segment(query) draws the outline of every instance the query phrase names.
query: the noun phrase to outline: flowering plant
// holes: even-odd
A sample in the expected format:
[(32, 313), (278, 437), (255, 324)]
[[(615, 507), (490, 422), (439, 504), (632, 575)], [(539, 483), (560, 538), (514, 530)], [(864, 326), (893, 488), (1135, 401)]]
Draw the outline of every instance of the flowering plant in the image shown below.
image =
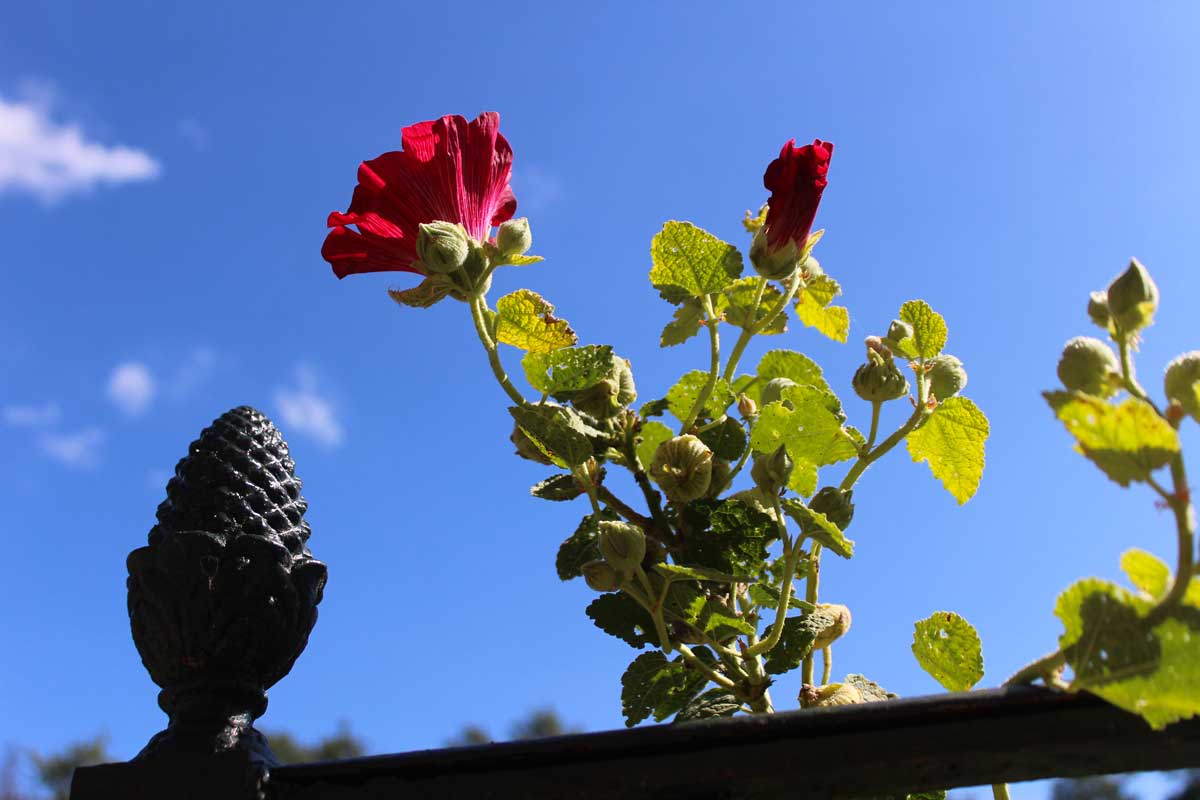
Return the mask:
[[(578, 346), (576, 334), (547, 300), (525, 288), (488, 303), (492, 274), (499, 266), (533, 264), (529, 220), (514, 217), (517, 203), (509, 185), (512, 151), (490, 112), (471, 122), (452, 116), (403, 129), (402, 149), (363, 163), (348, 212), (331, 214), (323, 254), (338, 275), (399, 270), (423, 276), (418, 286), (389, 293), (401, 305), (426, 308), (449, 297), (467, 304), (493, 373), (510, 400), (516, 455), (557, 470), (531, 488), (533, 496), (558, 503), (580, 499), (590, 510), (557, 550), (556, 569), (563, 580), (581, 578), (599, 594), (585, 612), (597, 627), (641, 651), (620, 679), (626, 724), (772, 712), (777, 705), (769, 690), (778, 675), (801, 670), (800, 707), (862, 703), (894, 696), (858, 673), (834, 682), (831, 650), (852, 625), (849, 605), (821, 601), (820, 567), (823, 557), (853, 558), (856, 544), (845, 535), (854, 515), (856, 482), (870, 466), (902, 443), (961, 504), (973, 497), (982, 477), (989, 420), (962, 392), (968, 381), (962, 361), (947, 352), (948, 324), (926, 302), (912, 299), (865, 341), (864, 360), (849, 383), (865, 407), (864, 434), (817, 364), (796, 349), (770, 349), (751, 370), (740, 361), (753, 337), (783, 335), (792, 312), (808, 328), (842, 343), (849, 337), (849, 311), (834, 303), (842, 290), (813, 255), (824, 231), (812, 231), (835, 146), (821, 140), (799, 147), (789, 141), (764, 173), (769, 202), (745, 217), (751, 272), (737, 247), (687, 222), (668, 221), (651, 242), (649, 281), (673, 310), (659, 343), (670, 348), (704, 332), (711, 346), (708, 366), (685, 372), (664, 394), (640, 405), (631, 365), (606, 345)], [(1132, 352), (1158, 305), (1158, 289), (1136, 261), (1107, 291), (1093, 295), (1087, 312), (1119, 348), (1119, 358), (1103, 341), (1080, 338), (1068, 343), (1058, 370), (1066, 389), (1045, 395), (1083, 453), (1123, 487), (1138, 480), (1151, 486), (1176, 516), (1179, 556), (1175, 572), (1146, 552), (1130, 550), (1121, 562), (1138, 592), (1091, 578), (1063, 593), (1055, 610), (1066, 626), (1058, 649), (1011, 678), (1096, 693), (1160, 726), (1200, 711), (1200, 583), (1192, 579), (1195, 523), (1176, 430), (1188, 416), (1200, 420), (1200, 351), (1180, 356), (1166, 372), (1167, 406), (1156, 406), (1134, 377)], [(916, 623), (912, 650), (921, 666), (950, 691), (971, 689), (984, 674), (979, 636), (957, 613), (939, 612)], [(499, 346), (519, 349), (530, 400), (507, 374)], [(607, 477), (616, 468), (630, 472), (639, 498), (620, 498)], [(883, 434), (884, 407), (904, 409), (894, 430)], [(1169, 467), (1170, 489), (1153, 477)]]

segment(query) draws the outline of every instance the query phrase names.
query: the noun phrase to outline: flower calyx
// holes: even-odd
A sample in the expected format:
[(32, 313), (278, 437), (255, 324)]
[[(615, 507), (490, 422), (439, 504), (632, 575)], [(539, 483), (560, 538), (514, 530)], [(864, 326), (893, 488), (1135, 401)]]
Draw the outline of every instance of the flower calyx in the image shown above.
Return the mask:
[(667, 441), (660, 445), (655, 453), (650, 469), (650, 474), (673, 503), (686, 503), (703, 497), (708, 490), (712, 479), (712, 465), (713, 453), (697, 436), (686, 434)]
[(780, 445), (772, 454), (756, 453), (753, 458), (754, 462), (751, 471), (751, 476), (758, 488), (768, 495), (778, 494), (780, 490), (787, 486), (794, 468), (794, 461), (788, 453), (785, 445)]
[(813, 650), (820, 650), (829, 646), (848, 632), (851, 626), (852, 618), (850, 610), (847, 606), (839, 604), (829, 604), (823, 603), (817, 605), (817, 612), (832, 620), (832, 624), (824, 628), (816, 638), (813, 645)]
[(625, 359), (613, 354), (611, 367), (606, 377), (591, 387), (571, 394), (570, 401), (575, 408), (584, 413), (601, 420), (612, 418), (617, 416), (638, 398), (630, 363)]
[(1183, 354), (1172, 360), (1167, 366), (1164, 377), (1165, 394), (1173, 405), (1178, 405), (1183, 413), (1190, 415), (1195, 421), (1200, 422), (1200, 350), (1195, 350)]
[(769, 280), (785, 280), (794, 274), (800, 265), (801, 253), (794, 241), (786, 241), (776, 248), (771, 248), (765, 228), (761, 228), (755, 234), (750, 247), (749, 256), (754, 269), (760, 276)]
[(808, 502), (809, 509), (822, 514), (840, 529), (844, 531), (850, 524), (853, 518), (855, 506), (852, 501), (853, 493), (852, 489), (843, 490), (832, 486), (828, 486), (819, 490)]
[(1057, 367), (1057, 374), (1066, 389), (1101, 397), (1109, 397), (1116, 392), (1114, 377), (1120, 369), (1116, 355), (1107, 344), (1093, 337), (1076, 337), (1066, 342)]
[(646, 554), (646, 542), (644, 533), (636, 525), (614, 520), (603, 520), (599, 524), (598, 548), (605, 562), (618, 572), (625, 574), (633, 573), (641, 564)]
[(532, 237), (528, 217), (520, 217), (503, 222), (498, 228), (494, 245), (496, 253), (502, 261), (518, 256), (522, 256), (532, 247)]
[(885, 402), (897, 399), (908, 394), (909, 386), (907, 379), (896, 364), (890, 350), (882, 342), (878, 337), (867, 337), (867, 361), (856, 370), (852, 382), (853, 388), (860, 398), (869, 402)]
[(802, 708), (823, 707), (858, 704), (866, 702), (861, 692), (853, 683), (832, 683), (821, 686), (806, 684), (802, 686), (798, 699)]
[(617, 570), (606, 561), (601, 559), (596, 559), (583, 563), (580, 568), (586, 583), (589, 587), (598, 592), (607, 592), (616, 590), (622, 585), (623, 581)]
[(933, 358), (926, 362), (927, 377), (931, 393), (939, 400), (945, 400), (957, 394), (966, 386), (968, 377), (964, 367), (962, 361), (953, 355), (945, 354)]

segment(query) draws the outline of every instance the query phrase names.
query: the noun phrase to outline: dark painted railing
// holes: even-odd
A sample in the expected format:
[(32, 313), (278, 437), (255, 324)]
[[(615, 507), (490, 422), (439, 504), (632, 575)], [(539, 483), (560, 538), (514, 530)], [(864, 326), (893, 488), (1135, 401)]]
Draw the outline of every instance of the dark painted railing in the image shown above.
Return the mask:
[(229, 411), (204, 431), (177, 467), (147, 545), (129, 554), (128, 598), (132, 632), (144, 664), (161, 690), (159, 701), (170, 723), (131, 762), (78, 769), (72, 786), (72, 800), (167, 798), (182, 800), (365, 800), (379, 798), (530, 798), (696, 800), (870, 797), (998, 782), (1200, 766), (1200, 719), (1154, 732), (1140, 719), (1092, 697), (1020, 687), (578, 735), (533, 741), (281, 767), (252, 722), (266, 710), (266, 690), (286, 674), (307, 643), (327, 574), (307, 548), (309, 532), (291, 458), (277, 429), (260, 413), (245, 407)]

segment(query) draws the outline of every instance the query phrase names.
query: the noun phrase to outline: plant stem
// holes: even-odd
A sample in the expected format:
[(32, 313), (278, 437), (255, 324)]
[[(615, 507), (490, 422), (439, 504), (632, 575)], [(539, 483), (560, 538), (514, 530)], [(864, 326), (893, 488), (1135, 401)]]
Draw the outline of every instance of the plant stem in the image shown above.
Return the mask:
[(830, 682), (832, 670), (832, 649), (830, 645), (822, 649), (823, 672), (822, 685), (826, 685)]
[(691, 428), (709, 400), (719, 378), (720, 362), (719, 322), (714, 311), (710, 296), (705, 296), (703, 303), (707, 318), (707, 326), (710, 336), (710, 375), (697, 397), (693, 407), (687, 418), (683, 423), (680, 430), (680, 435), (686, 434)]
[[(793, 590), (794, 576), (804, 536), (799, 536), (786, 553), (785, 571), (775, 618), (767, 636), (759, 642), (748, 647), (743, 653), (743, 657), (752, 657), (769, 651), (776, 646), (782, 635), (787, 612), (789, 608)], [(786, 543), (788, 535), (781, 504), (778, 497), (773, 497), (773, 503), (781, 538)]]
[(1066, 654), (1061, 650), (1057, 650), (1030, 663), (1004, 681), (1003, 686), (1015, 685), (1029, 683), (1039, 678), (1043, 678), (1048, 674), (1056, 671), (1066, 663)]
[(716, 672), (709, 667), (695, 655), (687, 645), (681, 643), (676, 646), (680, 653), (688, 664), (696, 668), (708, 677), (711, 681), (724, 688), (736, 691), (736, 685), (727, 677)]
[(628, 521), (644, 529), (657, 530), (657, 526), (654, 520), (637, 512), (617, 497), (606, 487), (601, 486), (596, 489), (599, 498), (615, 510)]
[[(819, 592), (820, 562), (822, 546), (814, 541), (809, 561), (809, 571), (806, 583), (806, 602), (816, 606)], [(814, 659), (811, 652), (804, 659), (802, 663), (802, 684), (813, 684), (814, 672)]]
[(994, 800), (1011, 800), (1007, 785), (1005, 782), (1004, 784), (995, 784), (992, 786), (993, 796)]
[(511, 382), (506, 373), (499, 357), (496, 344), (488, 330), (485, 318), (486, 300), (481, 296), (473, 296), (470, 301), (471, 311), (476, 330), (481, 342), (487, 351), (488, 359), (494, 374), (501, 386), (511, 399), (519, 406), (527, 406), (527, 401)]
[[(752, 338), (757, 332), (757, 319), (750, 324), (744, 327), (731, 352), (723, 376), (727, 381), (731, 381), (735, 370), (746, 347)], [(752, 306), (756, 314), (759, 307), (768, 282), (766, 278), (760, 276), (757, 280), (756, 292)]]

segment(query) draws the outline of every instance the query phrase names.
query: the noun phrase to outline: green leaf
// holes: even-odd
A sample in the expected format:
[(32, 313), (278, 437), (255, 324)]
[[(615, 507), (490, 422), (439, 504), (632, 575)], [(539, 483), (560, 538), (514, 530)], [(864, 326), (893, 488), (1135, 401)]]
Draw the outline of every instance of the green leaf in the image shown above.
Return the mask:
[(845, 677), (845, 682), (852, 684), (859, 690), (865, 700), (872, 702), (898, 698), (900, 695), (888, 691), (875, 682), (870, 680), (861, 674), (850, 674)]
[(680, 344), (694, 336), (699, 332), (704, 314), (704, 310), (699, 300), (689, 299), (682, 302), (676, 310), (671, 321), (665, 326), (660, 337), (660, 347), (668, 347)]
[(583, 517), (573, 534), (561, 544), (556, 557), (556, 571), (561, 580), (565, 581), (582, 576), (581, 566), (588, 561), (600, 558), (600, 554), (596, 545), (599, 530), (597, 523), (601, 520), (618, 518), (614, 512), (605, 509), (599, 516), (592, 514)]
[(800, 499), (786, 498), (781, 501), (782, 509), (797, 523), (804, 534), (839, 556), (850, 559), (854, 552), (854, 542), (846, 538), (841, 530), (821, 512), (814, 511), (806, 506)]
[(990, 431), (988, 419), (971, 400), (959, 395), (943, 401), (921, 426), (907, 436), (907, 447), (914, 462), (927, 461), (933, 474), (961, 505), (974, 496), (981, 480), (985, 462), (985, 443)]
[(1134, 586), (1146, 593), (1152, 598), (1157, 599), (1165, 594), (1171, 581), (1171, 570), (1167, 564), (1153, 555), (1141, 549), (1134, 548), (1125, 552), (1121, 558), (1120, 565)]
[(1160, 730), (1174, 722), (1200, 715), (1200, 632), (1179, 619), (1169, 619), (1154, 628), (1153, 635), (1160, 647), (1159, 658), (1155, 669), (1127, 679), (1088, 688), (1089, 691), (1124, 709), (1142, 715), (1153, 729)]
[[(796, 481), (797, 472), (804, 477), (802, 488), (807, 488), (816, 481), (815, 468), (856, 457), (858, 448), (854, 440), (843, 427), (840, 419), (828, 406), (828, 394), (816, 386), (789, 386), (782, 391), (782, 401), (770, 403), (762, 408), (751, 433), (750, 444), (754, 452), (771, 453), (783, 444), (795, 463), (791, 485)], [(814, 484), (811, 489), (799, 493), (810, 495), (815, 488)]]
[[(702, 370), (695, 370), (686, 374), (668, 391), (667, 400), (670, 412), (682, 422), (691, 412), (703, 388), (709, 380), (710, 374)], [(736, 400), (729, 383), (719, 377), (702, 412), (713, 419), (721, 415)]]
[[(708, 679), (697, 670), (690, 669), (679, 659), (669, 662), (660, 650), (641, 654), (629, 665), (622, 677), (622, 708), (627, 727), (632, 727), (653, 714), (656, 721), (661, 721), (685, 707), (700, 691)], [(695, 654), (711, 664), (713, 657), (706, 648), (696, 648)]]
[(1076, 449), (1094, 463), (1112, 480), (1125, 487), (1133, 481), (1146, 481), (1154, 470), (1166, 465), (1180, 449), (1177, 432), (1143, 400), (1130, 397), (1115, 406), (1097, 397), (1078, 393), (1057, 391), (1042, 393), (1059, 418), (1076, 440)]
[(785, 620), (782, 635), (778, 644), (769, 653), (763, 666), (768, 674), (782, 674), (796, 669), (813, 650), (813, 645), (822, 631), (836, 623), (835, 617), (820, 609), (795, 617), (790, 617)]
[(957, 613), (944, 611), (935, 613), (928, 618), (915, 623), (912, 651), (921, 667), (948, 691), (967, 691), (977, 684), (983, 677), (982, 645), (977, 632), (973, 626)]
[(648, 470), (658, 448), (662, 443), (674, 438), (674, 432), (664, 424), (656, 421), (642, 422), (639, 434), (641, 440), (636, 449), (638, 458), (643, 468)]
[(841, 294), (840, 284), (826, 275), (821, 275), (808, 282), (797, 294), (795, 308), (798, 317), (805, 326), (814, 328), (830, 339), (843, 343), (847, 341), (849, 330), (849, 313), (847, 308), (830, 305), (834, 297)]
[[(768, 608), (778, 608), (780, 597), (779, 591), (773, 586), (763, 583), (749, 585), (748, 592), (752, 601), (761, 607)], [(810, 612), (817, 610), (815, 605), (799, 599), (793, 594), (789, 600), (789, 608), (797, 609)]]
[(726, 417), (720, 424), (699, 433), (698, 437), (713, 453), (715, 457), (731, 461), (737, 461), (743, 453), (747, 445), (747, 436), (741, 423), (733, 417)]
[(566, 321), (553, 317), (554, 306), (532, 290), (520, 289), (499, 299), (496, 304), (495, 336), (498, 342), (508, 344), (530, 352), (549, 352), (576, 344), (577, 337)]
[(561, 406), (546, 405), (509, 407), (509, 411), (519, 427), (538, 448), (557, 465), (561, 467), (579, 466), (592, 456), (593, 448), (585, 427), (577, 414)]
[(743, 576), (736, 576), (706, 567), (661, 563), (654, 565), (654, 570), (661, 574), (669, 580), (685, 579), (723, 583), (747, 583), (753, 581), (753, 577)]
[(613, 368), (612, 351), (611, 345), (587, 345), (580, 347), (563, 348), (548, 352), (533, 351), (526, 354), (521, 361), (528, 382), (538, 391), (552, 395), (585, 390), (594, 386), (606, 377)]
[(927, 359), (937, 356), (945, 346), (948, 334), (947, 326), (943, 317), (922, 300), (913, 300), (903, 304), (900, 310), (900, 319), (913, 327), (912, 343), (907, 339), (901, 341), (902, 348), (910, 350), (920, 357)]
[(431, 275), (424, 278), (418, 286), (405, 290), (388, 289), (388, 294), (396, 302), (402, 305), (419, 308), (428, 308), (445, 298), (451, 290), (451, 286), (443, 279)]
[(521, 266), (526, 266), (538, 263), (543, 262), (545, 257), (533, 255), (510, 255), (503, 258), (506, 265)]
[(642, 649), (648, 644), (656, 647), (660, 646), (652, 618), (646, 610), (627, 594), (617, 592), (604, 594), (595, 598), (586, 609), (586, 614), (598, 628), (611, 635), (621, 639), (636, 649)]
[(568, 501), (579, 497), (584, 491), (577, 483), (573, 475), (568, 473), (554, 475), (531, 487), (530, 492), (532, 496), (552, 501)]
[[(754, 302), (757, 293), (759, 278), (753, 276), (740, 279), (724, 290), (724, 298), (727, 302), (724, 315), (726, 322), (737, 327), (746, 328), (752, 325), (783, 301), (783, 294), (771, 284), (766, 285), (760, 301), (756, 306)], [(771, 335), (784, 333), (787, 329), (787, 314), (779, 313), (762, 329), (756, 332), (761, 335)]]
[(688, 222), (669, 221), (653, 239), (651, 246), (652, 267), (650, 273), (650, 281), (670, 302), (678, 302), (685, 297), (700, 297), (721, 291), (741, 275), (743, 268), (742, 256), (736, 248)]
[(823, 376), (821, 368), (811, 359), (798, 352), (787, 350), (773, 350), (766, 353), (759, 362), (756, 373), (759, 379), (757, 392), (753, 396), (756, 401), (759, 399), (762, 386), (772, 379), (781, 377), (789, 379), (800, 385), (812, 385), (830, 394), (834, 394)]
[(777, 524), (771, 516), (736, 499), (694, 501), (685, 507), (684, 511), (688, 532), (678, 559), (684, 563), (711, 568), (727, 574), (740, 575), (756, 575), (760, 573), (767, 557), (766, 545), (778, 536)]
[(674, 722), (678, 723), (712, 718), (731, 717), (741, 708), (741, 701), (734, 695), (719, 687), (715, 687), (700, 694), (687, 704), (675, 717)]

